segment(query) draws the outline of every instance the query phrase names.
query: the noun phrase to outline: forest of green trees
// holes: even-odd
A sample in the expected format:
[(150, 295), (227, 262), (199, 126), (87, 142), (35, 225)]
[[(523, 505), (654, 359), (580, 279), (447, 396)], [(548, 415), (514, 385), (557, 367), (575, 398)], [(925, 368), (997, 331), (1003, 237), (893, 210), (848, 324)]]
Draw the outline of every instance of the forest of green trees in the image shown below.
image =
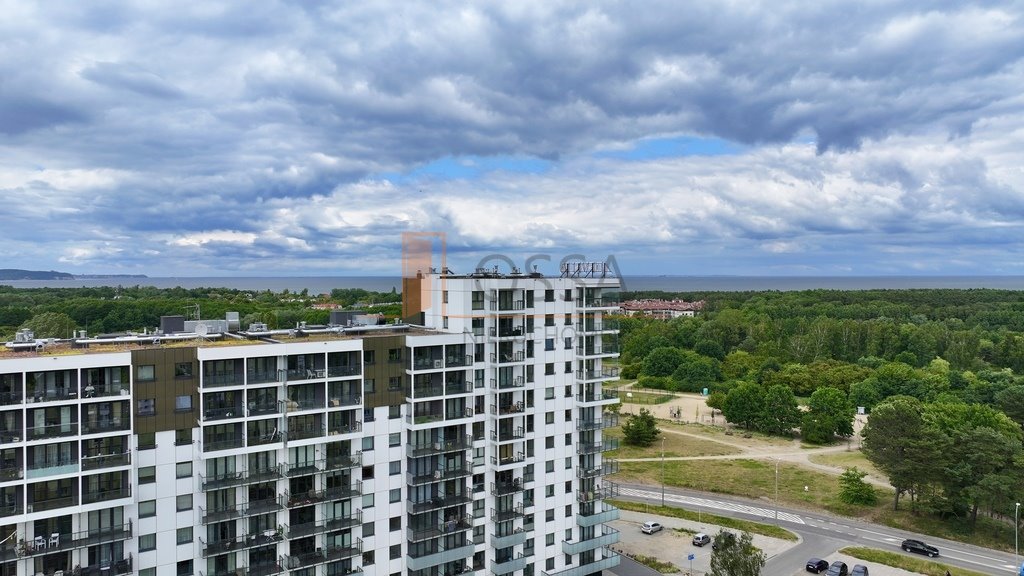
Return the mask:
[(640, 386), (679, 391), (710, 390), (709, 402), (736, 425), (771, 434), (801, 434), (805, 441), (823, 443), (852, 434), (856, 406), (872, 414), (864, 434), (865, 453), (891, 480), (896, 489), (894, 507), (906, 496), (914, 510), (966, 519), (972, 526), (980, 512), (1013, 516), (1015, 497), (1024, 487), (1024, 291), (980, 290), (903, 290), (623, 294), (623, 298), (668, 297), (707, 301), (706, 312), (697, 317), (663, 321), (634, 317), (620, 319), (622, 375), (637, 379)]
[(240, 312), (243, 327), (253, 322), (263, 322), (273, 329), (293, 327), (302, 320), (312, 324), (327, 323), (329, 311), (310, 308), (314, 302), (331, 302), (346, 307), (369, 304), (368, 310), (396, 318), (400, 313), (400, 294), (371, 292), (361, 289), (333, 289), (328, 299), (309, 295), (307, 291), (296, 292), (248, 291), (221, 288), (163, 289), (148, 287), (44, 288), (26, 289), (0, 285), (0, 339), (10, 340), (19, 327), (32, 328), (37, 337), (69, 337), (74, 329), (85, 329), (90, 335), (158, 327), (161, 315), (191, 315), (198, 304), (202, 319), (222, 319), (227, 311)]

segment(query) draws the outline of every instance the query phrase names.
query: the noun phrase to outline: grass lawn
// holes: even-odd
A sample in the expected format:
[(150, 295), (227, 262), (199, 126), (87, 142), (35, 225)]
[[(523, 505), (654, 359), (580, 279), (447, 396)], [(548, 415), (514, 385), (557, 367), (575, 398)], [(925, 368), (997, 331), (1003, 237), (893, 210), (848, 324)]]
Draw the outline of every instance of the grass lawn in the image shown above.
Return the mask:
[(746, 520), (720, 516), (706, 512), (700, 515), (695, 512), (676, 507), (651, 505), (645, 503), (617, 500), (610, 500), (609, 502), (622, 510), (637, 511), (662, 516), (666, 516), (696, 521), (702, 521), (720, 526), (790, 541), (797, 541), (798, 537), (794, 533), (775, 525), (754, 522)]
[(793, 447), (795, 452), (796, 446), (792, 440), (784, 438), (757, 433), (751, 433), (749, 438), (744, 437), (747, 432), (737, 429), (729, 429), (719, 426), (712, 426), (704, 424), (690, 423), (677, 423), (664, 419), (659, 419), (657, 425), (659, 429), (668, 430), (674, 430), (703, 436), (711, 440), (715, 440), (725, 443), (745, 446), (753, 449), (787, 447)]
[(874, 476), (881, 478), (886, 478), (886, 475), (874, 467), (866, 457), (858, 450), (837, 452), (813, 455), (808, 458), (814, 463), (837, 467), (842, 469), (855, 467), (862, 471)]
[(866, 561), (887, 565), (927, 576), (945, 576), (945, 574), (952, 573), (958, 576), (985, 576), (981, 573), (962, 568), (945, 565), (935, 561), (908, 557), (898, 553), (863, 547), (846, 547), (839, 550), (839, 552)]
[[(704, 440), (676, 434), (669, 434), (663, 433), (665, 457), (685, 457), (723, 455), (740, 453), (740, 449), (708, 440)], [(660, 458), (662, 454), (662, 443), (660, 439), (653, 445), (645, 448), (621, 445), (620, 449), (604, 453), (606, 458)], [(604, 429), (604, 437), (622, 439), (621, 427)]]
[(621, 402), (627, 404), (661, 404), (672, 400), (675, 397), (669, 394), (631, 391), (626, 391), (623, 389), (619, 389), (619, 397)]
[[(771, 461), (737, 459), (735, 460), (668, 461), (664, 463), (666, 485), (733, 495), (762, 500), (770, 508), (775, 498), (775, 463)], [(841, 502), (838, 497), (839, 489), (838, 477), (788, 463), (780, 463), (779, 468), (779, 502), (785, 506), (824, 510), (847, 516), (862, 517), (873, 514), (879, 507), (854, 506)], [(609, 479), (619, 482), (642, 483), (652, 485), (660, 485), (662, 465), (660, 461), (645, 462), (620, 462), (620, 472)], [(881, 507), (888, 501), (889, 495), (878, 489)]]

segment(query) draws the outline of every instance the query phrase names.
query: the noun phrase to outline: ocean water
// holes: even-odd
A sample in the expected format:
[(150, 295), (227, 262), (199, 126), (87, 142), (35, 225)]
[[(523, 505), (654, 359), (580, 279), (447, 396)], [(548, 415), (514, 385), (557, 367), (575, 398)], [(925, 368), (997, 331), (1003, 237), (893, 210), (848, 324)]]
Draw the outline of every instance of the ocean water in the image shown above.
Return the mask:
[[(816, 289), (856, 290), (877, 289), (946, 288), (962, 289), (981, 288), (1024, 290), (1024, 276), (858, 276), (836, 277), (792, 276), (627, 276), (622, 279), (623, 289), (633, 291), (657, 290), (671, 292), (702, 291), (786, 291)], [(288, 291), (299, 292), (306, 288), (311, 294), (329, 293), (333, 288), (360, 288), (379, 292), (401, 291), (401, 278), (386, 276), (352, 276), (348, 277), (163, 277), (141, 278), (87, 278), (68, 280), (42, 280), (0, 281), (0, 284), (21, 288), (60, 287), (135, 286), (151, 286), (159, 288), (192, 288), (213, 287), (257, 291), (270, 290), (274, 292)]]

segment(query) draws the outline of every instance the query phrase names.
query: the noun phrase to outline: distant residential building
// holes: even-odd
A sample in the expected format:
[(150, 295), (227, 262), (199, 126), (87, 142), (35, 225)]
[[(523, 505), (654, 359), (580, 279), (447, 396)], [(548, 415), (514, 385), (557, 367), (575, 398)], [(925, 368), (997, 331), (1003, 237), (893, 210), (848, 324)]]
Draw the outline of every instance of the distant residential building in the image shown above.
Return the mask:
[(679, 300), (643, 299), (641, 300), (632, 300), (623, 302), (620, 307), (623, 313), (630, 316), (643, 315), (666, 320), (683, 316), (692, 317), (703, 310), (705, 304), (704, 300), (692, 302)]

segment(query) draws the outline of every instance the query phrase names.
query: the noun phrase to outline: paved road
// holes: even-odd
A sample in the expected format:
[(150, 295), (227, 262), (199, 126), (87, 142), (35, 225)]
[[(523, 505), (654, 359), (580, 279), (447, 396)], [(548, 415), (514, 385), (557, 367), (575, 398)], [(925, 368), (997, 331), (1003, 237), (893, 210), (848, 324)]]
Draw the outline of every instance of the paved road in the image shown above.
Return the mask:
[[(922, 536), (903, 531), (818, 512), (810, 512), (783, 508), (778, 511), (769, 503), (671, 488), (666, 490), (665, 499), (667, 504), (691, 510), (711, 511), (716, 514), (773, 523), (777, 512), (779, 524), (799, 535), (801, 539), (799, 543), (771, 557), (765, 567), (764, 574), (793, 574), (792, 566), (802, 566), (811, 555), (831, 559), (839, 548), (850, 545), (865, 546), (902, 553), (898, 546), (904, 538), (917, 537), (938, 547), (942, 555), (938, 560), (948, 565), (968, 568), (982, 573), (1003, 576), (1016, 573), (1015, 555), (927, 536)], [(620, 484), (621, 497), (626, 500), (645, 501), (655, 504), (661, 503), (661, 487)], [(621, 570), (627, 565), (624, 558), (623, 566), (611, 571), (620, 576), (640, 576), (647, 573)]]

